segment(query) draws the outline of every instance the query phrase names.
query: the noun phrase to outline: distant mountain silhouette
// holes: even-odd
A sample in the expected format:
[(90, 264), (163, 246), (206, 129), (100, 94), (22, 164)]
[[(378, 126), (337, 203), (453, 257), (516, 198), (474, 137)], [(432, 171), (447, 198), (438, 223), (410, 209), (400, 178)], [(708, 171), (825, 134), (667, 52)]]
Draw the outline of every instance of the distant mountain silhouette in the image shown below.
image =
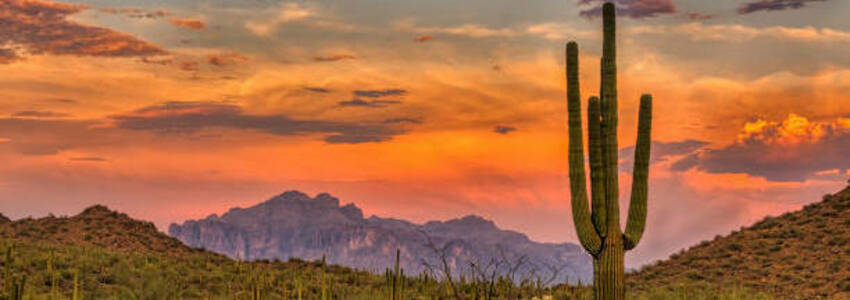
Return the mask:
[(560, 244), (533, 242), (521, 233), (499, 229), (493, 222), (477, 216), (471, 216), (445, 221), (433, 221), (420, 225), (403, 220), (375, 217), (364, 218), (362, 211), (353, 204), (339, 206), (339, 200), (327, 194), (320, 194), (313, 198), (296, 191), (289, 191), (250, 208), (233, 208), (222, 216), (212, 215), (204, 219), (186, 221), (182, 225), (172, 224), (168, 233), (188, 245), (248, 260), (301, 258), (307, 260), (315, 260), (325, 256), (328, 262), (378, 272), (393, 265), (397, 248), (401, 250), (401, 264), (407, 274), (418, 274), (424, 271), (442, 269), (441, 252), (455, 275), (482, 271), (510, 277), (516, 281), (528, 279), (556, 282), (575, 281), (589, 282), (592, 277), (592, 266), (589, 258), (578, 245), (566, 243)]
[(675, 288), (669, 284), (675, 282), (689, 285), (741, 286), (769, 293), (781, 299), (850, 299), (850, 272), (847, 267), (850, 263), (850, 187), (838, 193), (824, 196), (823, 201), (805, 206), (802, 210), (786, 213), (777, 217), (769, 217), (753, 225), (711, 241), (705, 241), (682, 252), (672, 255), (669, 259), (644, 268), (638, 272), (630, 275), (627, 281), (633, 289), (648, 289), (660, 287)]

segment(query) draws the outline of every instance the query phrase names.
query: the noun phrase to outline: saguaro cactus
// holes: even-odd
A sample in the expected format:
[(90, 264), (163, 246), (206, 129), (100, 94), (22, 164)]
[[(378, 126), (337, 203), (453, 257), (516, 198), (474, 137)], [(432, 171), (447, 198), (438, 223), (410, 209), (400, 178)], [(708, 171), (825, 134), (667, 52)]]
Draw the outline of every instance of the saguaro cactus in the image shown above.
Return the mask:
[(566, 51), (569, 140), (569, 172), (572, 210), (575, 226), (581, 245), (593, 257), (594, 275), (594, 299), (625, 299), (624, 276), (624, 253), (637, 245), (644, 231), (646, 218), (648, 177), (651, 137), (652, 99), (651, 95), (643, 95), (640, 100), (638, 130), (634, 162), (632, 192), (625, 232), (621, 231), (619, 207), (617, 122), (618, 122), (615, 24), (615, 6), (607, 2), (603, 7), (604, 36), (601, 69), (601, 80), (600, 97), (590, 97), (588, 108), (588, 148), (590, 169), (591, 205), (589, 209), (586, 182), (578, 71), (578, 45), (574, 42), (568, 43)]

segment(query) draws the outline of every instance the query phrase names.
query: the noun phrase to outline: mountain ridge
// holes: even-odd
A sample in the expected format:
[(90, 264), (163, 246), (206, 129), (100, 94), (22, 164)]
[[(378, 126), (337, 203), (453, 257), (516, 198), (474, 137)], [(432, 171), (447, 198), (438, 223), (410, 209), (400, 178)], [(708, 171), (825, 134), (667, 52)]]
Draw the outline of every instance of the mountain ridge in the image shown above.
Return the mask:
[(169, 226), (169, 234), (190, 246), (206, 249), (233, 257), (248, 259), (287, 259), (293, 257), (310, 260), (327, 256), (328, 262), (373, 271), (382, 271), (385, 267), (393, 264), (396, 249), (400, 249), (402, 267), (411, 275), (425, 271), (440, 274), (442, 256), (445, 256), (453, 274), (478, 271), (486, 266), (506, 275), (511, 269), (507, 266), (520, 264), (519, 271), (510, 272), (516, 281), (524, 277), (545, 277), (550, 281), (588, 282), (592, 273), (590, 260), (578, 245), (567, 243), (538, 243), (519, 232), (501, 229), (492, 221), (475, 214), (443, 221), (430, 221), (418, 224), (406, 220), (373, 216), (366, 218), (358, 207), (351, 203), (341, 206), (338, 199), (326, 193), (321, 193), (312, 198), (298, 191), (288, 191), (253, 206), (232, 208), (222, 215), (214, 214), (199, 220), (190, 220)]

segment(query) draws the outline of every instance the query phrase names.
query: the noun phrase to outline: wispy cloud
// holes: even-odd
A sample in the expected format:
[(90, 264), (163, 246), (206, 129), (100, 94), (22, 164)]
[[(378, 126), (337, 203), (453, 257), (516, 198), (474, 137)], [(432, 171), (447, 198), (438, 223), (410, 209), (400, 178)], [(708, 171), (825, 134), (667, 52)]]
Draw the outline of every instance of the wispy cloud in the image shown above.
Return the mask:
[(407, 94), (407, 91), (402, 89), (385, 89), (381, 90), (357, 90), (353, 91), (353, 94), (358, 97), (378, 98), (382, 97), (391, 96), (402, 96)]
[(27, 54), (44, 54), (117, 57), (124, 56), (143, 56), (164, 54), (166, 52), (158, 46), (138, 39), (132, 36), (105, 28), (83, 25), (67, 19), (67, 17), (87, 9), (84, 5), (53, 2), (42, 0), (8, 0), (0, 2), (0, 23), (4, 24), (0, 29), (0, 44), (20, 46)]
[(677, 34), (684, 35), (695, 41), (709, 41), (742, 42), (749, 41), (758, 38), (770, 38), (791, 41), (827, 43), (836, 42), (850, 42), (850, 32), (828, 28), (775, 26), (767, 27), (753, 27), (742, 25), (728, 25), (724, 24), (710, 25), (695, 22), (686, 24), (669, 26), (659, 25), (649, 25), (635, 26), (630, 29), (630, 34), (649, 34), (662, 35)]
[(186, 28), (192, 30), (202, 30), (206, 29), (206, 24), (203, 20), (192, 18), (172, 18), (168, 21), (172, 24), (178, 27)]
[(414, 40), (420, 42), (433, 39), (433, 35), (437, 34), (457, 36), (462, 36), (472, 38), (512, 38), (526, 36), (539, 37), (551, 40), (562, 40), (566, 38), (585, 37), (591, 36), (592, 32), (578, 30), (564, 23), (558, 22), (549, 22), (509, 27), (493, 28), (484, 25), (471, 23), (452, 26), (426, 26), (418, 25), (415, 19), (405, 19), (396, 22), (394, 28), (396, 31), (405, 32), (411, 32), (421, 34)]
[[(638, 19), (641, 18), (655, 17), (664, 14), (676, 13), (676, 7), (672, 0), (616, 0), (612, 1), (617, 5), (617, 15)], [(580, 0), (578, 5), (592, 5), (594, 7), (580, 11), (580, 15), (588, 17), (596, 17), (601, 16), (602, 12), (601, 4), (610, 0)]]
[(207, 62), (212, 65), (220, 67), (231, 65), (248, 60), (248, 58), (238, 53), (232, 52), (226, 52), (228, 53), (223, 53), (208, 55)]
[(799, 9), (804, 7), (811, 3), (818, 2), (824, 2), (827, 0), (757, 0), (757, 1), (745, 3), (739, 7), (738, 12), (740, 14), (748, 14), (760, 11), (775, 11), (791, 9)]
[(357, 123), (316, 120), (301, 120), (279, 115), (254, 115), (245, 113), (241, 107), (232, 104), (205, 102), (169, 102), (158, 105), (141, 108), (132, 113), (112, 116), (115, 126), (122, 129), (151, 131), (166, 134), (179, 133), (189, 133), (218, 128), (254, 130), (280, 136), (298, 136), (312, 134), (325, 134), (324, 140), (329, 143), (360, 143), (389, 141), (395, 136), (405, 132), (399, 129), (380, 124)]
[(50, 111), (28, 110), (23, 111), (19, 111), (10, 115), (13, 117), (40, 118), (58, 118), (71, 116), (69, 114)]
[(155, 19), (167, 17), (173, 14), (169, 12), (164, 10), (148, 10), (140, 8), (134, 7), (122, 7), (118, 8), (112, 7), (108, 7), (99, 9), (100, 12), (104, 13), (120, 15), (126, 16), (130, 18), (143, 19)]
[(397, 104), (401, 104), (401, 101), (393, 100), (365, 100), (357, 98), (353, 99), (339, 102), (338, 104), (341, 106), (358, 107), (385, 107), (391, 105)]
[(493, 128), (493, 132), (503, 135), (506, 135), (517, 130), (517, 128), (515, 127), (510, 126), (498, 125)]
[(314, 28), (337, 31), (354, 31), (360, 29), (358, 26), (346, 23), (325, 13), (321, 14), (318, 4), (307, 2), (286, 2), (272, 9), (271, 16), (265, 19), (252, 20), (245, 23), (245, 28), (254, 34), (261, 37), (266, 37), (277, 30), (280, 27), (292, 23), (300, 23)]
[(321, 56), (315, 56), (314, 55), (313, 60), (317, 62), (331, 62), (345, 60), (356, 59), (357, 57), (355, 55), (351, 54), (346, 54), (342, 53), (344, 54), (336, 54)]

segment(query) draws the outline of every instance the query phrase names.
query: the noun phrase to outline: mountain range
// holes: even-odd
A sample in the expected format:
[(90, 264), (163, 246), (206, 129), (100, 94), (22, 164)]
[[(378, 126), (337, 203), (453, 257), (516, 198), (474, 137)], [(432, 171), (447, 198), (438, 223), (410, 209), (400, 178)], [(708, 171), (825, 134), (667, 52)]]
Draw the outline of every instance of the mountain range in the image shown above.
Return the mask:
[(220, 216), (214, 215), (198, 220), (191, 220), (169, 226), (169, 235), (192, 247), (201, 248), (236, 258), (251, 260), (300, 258), (306, 260), (326, 259), (328, 263), (348, 266), (364, 270), (381, 272), (394, 264), (397, 248), (400, 255), (400, 264), (406, 274), (416, 275), (424, 272), (437, 277), (445, 276), (447, 268), (454, 278), (462, 275), (483, 274), (490, 276), (503, 276), (515, 281), (529, 280), (542, 283), (587, 282), (593, 277), (590, 257), (578, 245), (567, 243), (539, 243), (518, 232), (500, 229), (492, 221), (473, 215), (446, 221), (431, 221), (424, 224), (416, 224), (402, 220), (373, 216), (365, 218), (361, 210), (353, 204), (341, 206), (338, 199), (328, 194), (319, 194), (312, 198), (298, 191), (288, 191), (259, 204), (246, 208), (233, 208)]

